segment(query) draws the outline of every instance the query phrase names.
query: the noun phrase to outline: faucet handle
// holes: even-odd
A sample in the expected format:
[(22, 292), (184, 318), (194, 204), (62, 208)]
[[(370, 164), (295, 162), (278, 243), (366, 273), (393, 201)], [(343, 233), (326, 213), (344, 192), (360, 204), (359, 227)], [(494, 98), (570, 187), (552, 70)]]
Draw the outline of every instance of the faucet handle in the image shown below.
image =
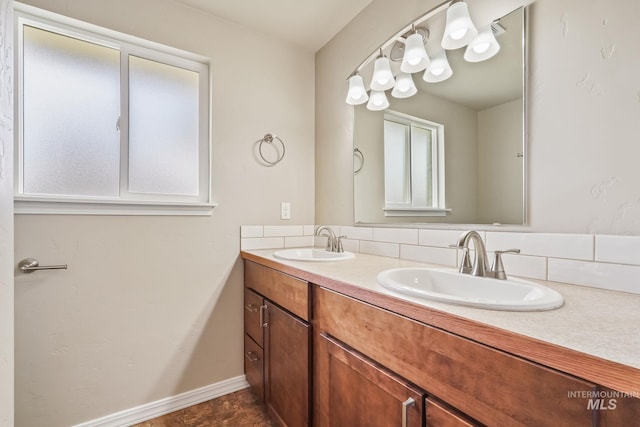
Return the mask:
[(457, 244), (450, 244), (449, 246), (450, 248), (459, 249), (463, 251), (463, 253), (460, 265), (459, 272), (463, 274), (470, 274), (472, 270), (472, 265), (469, 252), (469, 248), (465, 246)]
[(500, 280), (504, 280), (507, 278), (506, 274), (502, 260), (502, 254), (507, 253), (512, 253), (519, 254), (521, 249), (507, 249), (509, 250), (498, 251), (494, 251), (494, 258), (493, 265), (491, 270), (495, 278)]
[(336, 252), (341, 253), (345, 252), (344, 251), (343, 247), (342, 238), (346, 238), (347, 237), (346, 235), (336, 236)]

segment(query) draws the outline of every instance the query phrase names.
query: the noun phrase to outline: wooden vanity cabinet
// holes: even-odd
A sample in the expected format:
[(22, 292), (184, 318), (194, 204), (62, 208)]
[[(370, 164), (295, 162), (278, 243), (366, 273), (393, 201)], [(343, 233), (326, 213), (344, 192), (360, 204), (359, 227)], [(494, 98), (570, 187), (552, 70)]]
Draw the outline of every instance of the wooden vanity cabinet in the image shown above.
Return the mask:
[[(467, 417), (485, 425), (508, 426), (593, 426), (597, 417), (587, 406), (587, 398), (568, 398), (568, 392), (597, 390), (595, 385), (481, 344), (314, 285), (313, 289), (314, 349), (314, 423), (315, 427), (330, 426), (334, 408), (331, 395), (333, 388), (331, 348), (319, 334), (329, 335), (416, 385), (437, 400), (426, 400), (427, 425), (474, 425)], [(454, 411), (449, 411), (438, 402), (445, 402)], [(458, 412), (467, 416), (457, 416)]]
[(247, 380), (257, 395), (264, 401), (270, 414), (281, 426), (301, 427), (309, 425), (310, 413), (310, 355), (311, 329), (309, 323), (309, 287), (308, 283), (271, 269), (249, 261), (245, 261), (245, 373)]

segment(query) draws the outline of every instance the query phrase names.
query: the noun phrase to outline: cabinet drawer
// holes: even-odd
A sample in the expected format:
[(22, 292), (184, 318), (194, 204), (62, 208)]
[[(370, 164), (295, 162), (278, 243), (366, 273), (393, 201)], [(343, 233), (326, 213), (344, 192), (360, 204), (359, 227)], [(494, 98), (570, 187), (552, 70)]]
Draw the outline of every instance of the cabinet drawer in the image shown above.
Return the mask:
[(245, 334), (244, 343), (244, 351), (245, 355), (244, 362), (244, 367), (246, 379), (256, 394), (263, 403), (265, 398), (264, 391), (264, 356), (263, 349), (258, 346), (249, 336)]
[(319, 331), (328, 333), (407, 379), (448, 404), (486, 425), (517, 426), (592, 426), (593, 411), (588, 410), (587, 399), (568, 398), (569, 391), (595, 391), (595, 385), (475, 342), (318, 287), (314, 287), (314, 318), (318, 320)]
[(450, 408), (446, 405), (428, 397), (425, 400), (425, 409), (426, 427), (478, 427), (481, 425), (474, 422), (463, 415)]
[(250, 290), (245, 288), (244, 297), (244, 327), (245, 331), (260, 347), (264, 348), (263, 335), (263, 329), (262, 318), (264, 315), (264, 305), (262, 296)]
[(245, 286), (254, 290), (268, 299), (274, 302), (304, 320), (309, 321), (309, 287), (307, 282), (298, 279), (261, 265), (245, 260), (244, 278)]

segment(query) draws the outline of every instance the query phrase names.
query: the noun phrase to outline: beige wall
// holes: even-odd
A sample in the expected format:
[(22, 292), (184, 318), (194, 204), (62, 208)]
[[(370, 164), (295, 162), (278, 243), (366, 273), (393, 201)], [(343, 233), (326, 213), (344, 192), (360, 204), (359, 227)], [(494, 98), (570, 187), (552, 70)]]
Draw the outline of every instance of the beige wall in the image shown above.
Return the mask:
[[(210, 57), (212, 74), (213, 192), (217, 206), (211, 217), (15, 216), (15, 258), (36, 257), (43, 263), (69, 263), (68, 271), (43, 272), (16, 278), (16, 425), (56, 427), (75, 424), (243, 374), (242, 341), (242, 271), (239, 259), (239, 228), (245, 224), (310, 224), (314, 217), (314, 55), (265, 35), (166, 0), (28, 0), (30, 4), (102, 26)], [(262, 167), (254, 158), (254, 142), (268, 132), (280, 135), (287, 145), (286, 158), (275, 167)], [(280, 201), (292, 202), (292, 221), (279, 221)]]
[(522, 129), (523, 105), (522, 98), (483, 110), (478, 112), (478, 174), (477, 178), (478, 210), (478, 223), (483, 224), (501, 223), (506, 224), (521, 224), (523, 217), (522, 207), (523, 187), (523, 158), (518, 156), (522, 151)]
[(0, 379), (0, 427), (12, 427), (14, 423), (14, 297), (13, 274), (13, 203), (12, 154), (13, 150), (12, 101), (11, 91), (13, 75), (12, 56), (12, 2), (8, 0), (0, 0)]
[[(605, 0), (592, 0), (587, 8), (581, 1), (538, 0), (533, 4), (531, 16), (529, 106), (528, 207), (529, 226), (525, 230), (537, 231), (614, 234), (640, 234), (640, 170), (637, 166), (640, 150), (637, 140), (640, 130), (639, 78), (640, 74), (640, 31), (634, 21), (640, 14), (640, 4), (635, 0), (624, 0), (613, 4)], [(388, 1), (376, 0), (316, 55), (316, 223), (352, 224), (351, 187), (343, 185), (350, 180), (352, 117), (351, 107), (345, 104), (346, 78), (361, 61), (404, 24), (438, 2), (407, 0)]]

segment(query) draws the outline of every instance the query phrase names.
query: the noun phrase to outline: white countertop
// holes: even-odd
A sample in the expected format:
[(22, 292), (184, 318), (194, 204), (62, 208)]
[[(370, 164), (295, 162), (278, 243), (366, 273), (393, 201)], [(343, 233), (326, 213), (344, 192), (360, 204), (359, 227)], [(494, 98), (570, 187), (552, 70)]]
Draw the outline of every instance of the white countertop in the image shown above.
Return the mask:
[[(639, 295), (544, 281), (526, 279), (552, 288), (561, 293), (565, 302), (561, 308), (549, 311), (519, 312), (488, 310), (428, 301), (399, 294), (384, 288), (375, 281), (377, 274), (386, 269), (417, 266), (443, 267), (399, 259), (357, 253), (355, 259), (327, 262), (311, 262), (291, 261), (273, 258), (274, 249), (245, 251), (245, 252), (281, 265), (290, 267), (299, 272), (323, 277), (332, 281), (412, 302), (428, 308), (508, 331), (551, 344), (640, 370), (640, 301)], [(640, 371), (637, 371), (637, 378), (632, 379), (631, 384), (640, 384)], [(640, 387), (636, 390), (625, 390), (640, 394)]]

